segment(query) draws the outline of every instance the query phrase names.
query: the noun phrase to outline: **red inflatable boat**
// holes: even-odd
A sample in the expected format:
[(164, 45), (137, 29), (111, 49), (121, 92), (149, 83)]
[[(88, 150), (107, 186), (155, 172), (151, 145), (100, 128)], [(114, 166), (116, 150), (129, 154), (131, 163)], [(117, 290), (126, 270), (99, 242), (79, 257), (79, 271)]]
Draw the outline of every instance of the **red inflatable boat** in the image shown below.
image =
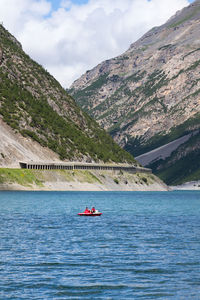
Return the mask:
[(95, 212), (91, 213), (93, 212), (86, 213), (82, 212), (84, 213), (78, 213), (79, 216), (92, 216), (92, 217), (96, 216), (100, 216), (103, 214), (100, 212)]

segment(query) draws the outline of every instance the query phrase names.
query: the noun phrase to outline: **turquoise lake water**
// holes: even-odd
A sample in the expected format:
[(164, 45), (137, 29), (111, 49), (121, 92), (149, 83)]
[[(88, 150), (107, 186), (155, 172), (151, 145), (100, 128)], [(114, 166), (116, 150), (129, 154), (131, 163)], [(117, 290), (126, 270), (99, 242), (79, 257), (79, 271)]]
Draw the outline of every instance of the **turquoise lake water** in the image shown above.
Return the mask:
[[(173, 192), (0, 192), (0, 299), (87, 299), (200, 299), (200, 191), (175, 191)], [(83, 211), (86, 205), (90, 207), (94, 206), (104, 214), (100, 217), (81, 217), (76, 214)]]

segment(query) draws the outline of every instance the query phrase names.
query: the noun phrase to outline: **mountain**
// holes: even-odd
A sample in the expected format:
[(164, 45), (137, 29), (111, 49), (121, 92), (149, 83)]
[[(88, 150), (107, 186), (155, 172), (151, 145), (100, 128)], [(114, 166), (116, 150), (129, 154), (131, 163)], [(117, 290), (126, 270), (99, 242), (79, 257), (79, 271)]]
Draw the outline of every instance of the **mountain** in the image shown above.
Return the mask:
[(189, 178), (193, 179), (199, 176), (200, 166), (196, 161), (200, 154), (200, 139), (199, 135), (200, 123), (200, 8), (200, 0), (198, 0), (177, 13), (162, 26), (153, 28), (136, 42), (132, 44), (126, 52), (119, 56), (103, 62), (91, 70), (87, 72), (74, 82), (69, 91), (79, 105), (88, 113), (97, 120), (100, 125), (110, 133), (118, 144), (135, 156), (140, 156), (167, 144), (169, 149), (172, 142), (184, 136), (190, 135), (183, 144), (176, 143), (177, 147), (173, 147), (173, 151), (168, 151), (169, 155), (163, 158), (158, 156), (148, 164), (158, 175), (168, 183), (173, 184), (183, 182)]
[(61, 86), (42, 66), (38, 64), (25, 54), (19, 42), (0, 24), (0, 124), (1, 128), (0, 133), (0, 162), (1, 166), (16, 166), (20, 160), (46, 160), (73, 160), (86, 161), (135, 162), (134, 158), (128, 153), (119, 147), (105, 131), (90, 117), (79, 108), (73, 99)]

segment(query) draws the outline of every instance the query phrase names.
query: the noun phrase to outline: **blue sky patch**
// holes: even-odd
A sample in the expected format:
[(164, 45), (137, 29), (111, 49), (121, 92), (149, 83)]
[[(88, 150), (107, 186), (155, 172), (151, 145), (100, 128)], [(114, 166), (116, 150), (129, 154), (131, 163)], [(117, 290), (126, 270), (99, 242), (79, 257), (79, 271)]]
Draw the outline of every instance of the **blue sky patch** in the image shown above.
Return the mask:
[[(57, 0), (49, 0), (47, 1), (51, 2), (53, 10), (57, 10), (60, 6), (60, 3), (63, 1), (59, 0), (61, 1)], [(71, 2), (78, 5), (82, 5), (88, 3), (88, 0), (71, 0)]]

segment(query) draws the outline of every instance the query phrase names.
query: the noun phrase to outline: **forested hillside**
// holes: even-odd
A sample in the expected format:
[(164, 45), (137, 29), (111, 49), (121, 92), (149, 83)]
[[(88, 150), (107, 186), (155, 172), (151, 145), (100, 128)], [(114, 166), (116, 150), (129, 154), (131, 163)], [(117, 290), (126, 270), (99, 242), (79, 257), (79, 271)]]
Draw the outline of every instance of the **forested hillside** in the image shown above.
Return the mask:
[[(0, 24), (0, 116), (2, 127), (6, 124), (12, 129), (12, 136), (16, 135), (18, 143), (21, 140), (33, 141), (41, 147), (40, 149), (48, 149), (57, 154), (60, 159), (65, 160), (94, 161), (135, 162), (134, 158), (128, 153), (120, 148), (104, 130), (89, 116), (78, 107), (74, 100), (61, 86), (42, 66), (38, 64), (25, 54), (19, 42)], [(12, 146), (12, 140), (6, 141), (6, 134), (4, 134), (4, 143), (0, 144), (0, 160), (1, 164), (10, 163), (6, 158)], [(15, 146), (12, 155), (16, 155), (16, 160), (18, 159), (17, 152), (21, 146)], [(24, 153), (24, 159), (28, 158)]]

